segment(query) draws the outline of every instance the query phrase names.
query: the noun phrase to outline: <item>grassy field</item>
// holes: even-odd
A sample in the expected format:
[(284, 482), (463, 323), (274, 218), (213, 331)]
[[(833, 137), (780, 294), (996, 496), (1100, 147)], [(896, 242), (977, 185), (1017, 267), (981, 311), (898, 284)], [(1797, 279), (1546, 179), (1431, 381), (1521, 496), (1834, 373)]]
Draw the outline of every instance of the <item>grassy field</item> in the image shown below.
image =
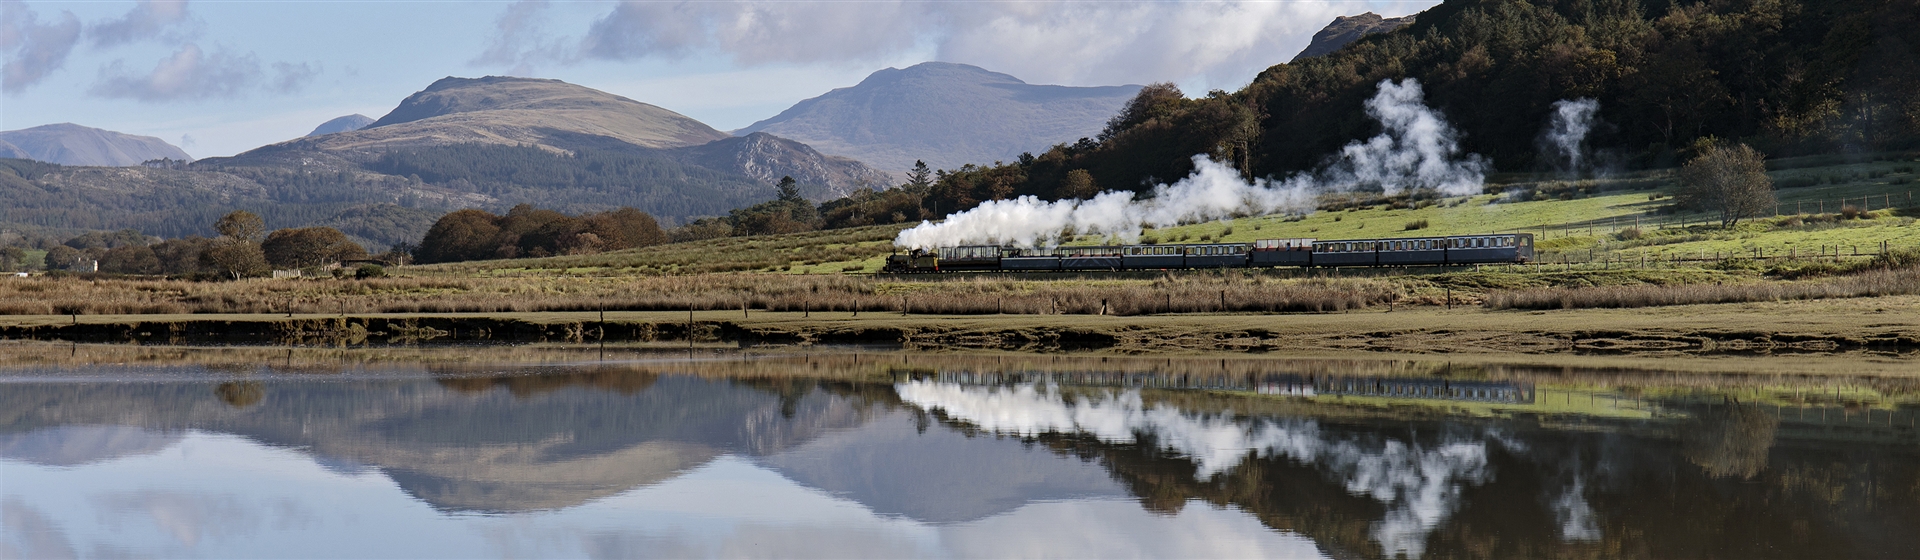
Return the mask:
[(1518, 176), (1497, 176), (1493, 194), (1448, 200), (1326, 198), (1328, 209), (1302, 218), (1254, 217), (1145, 232), (1158, 242), (1244, 241), (1282, 237), (1348, 238), (1524, 231), (1538, 234), (1542, 267), (1190, 271), (1065, 274), (980, 274), (900, 277), (876, 274), (901, 226), (881, 226), (774, 236), (725, 238), (590, 255), (397, 267), (394, 278), (359, 280), (308, 279), (198, 282), (83, 276), (0, 279), (0, 315), (238, 313), (485, 313), (750, 309), (773, 311), (903, 311), (963, 315), (1155, 315), (1189, 313), (1315, 313), (1491, 303), (1498, 308), (1631, 307), (1905, 295), (1920, 290), (1920, 227), (1911, 208), (1879, 208), (1872, 204), (1906, 201), (1920, 165), (1912, 154), (1863, 163), (1834, 164), (1829, 157), (1774, 161), (1782, 208), (1810, 206), (1803, 201), (1853, 199), (1871, 211), (1765, 217), (1728, 229), (1702, 224), (1706, 216), (1664, 213), (1670, 171), (1643, 172), (1604, 180), (1565, 182)]
[[(1485, 195), (1426, 202), (1375, 200), (1334, 195), (1322, 201), (1327, 209), (1301, 218), (1261, 216), (1146, 231), (1142, 240), (1176, 243), (1303, 237), (1338, 239), (1508, 232), (1535, 233), (1541, 262), (1630, 261), (1634, 263), (1739, 256), (1850, 256), (1877, 252), (1883, 243), (1893, 247), (1920, 247), (1920, 203), (1913, 196), (1920, 187), (1920, 154), (1883, 154), (1850, 164), (1829, 155), (1771, 161), (1779, 211), (1725, 231), (1705, 213), (1671, 213), (1668, 208), (1674, 187), (1671, 169), (1639, 172), (1602, 179), (1568, 181), (1511, 174), (1493, 177)], [(779, 272), (797, 274), (872, 273), (894, 249), (889, 241), (905, 226), (895, 225), (777, 236), (718, 239), (593, 255), (463, 263), (413, 268), (419, 275), (676, 274), (711, 272)], [(1099, 244), (1109, 240), (1082, 238), (1071, 244)], [(1863, 211), (1855, 216), (1841, 213), (1848, 205)]]

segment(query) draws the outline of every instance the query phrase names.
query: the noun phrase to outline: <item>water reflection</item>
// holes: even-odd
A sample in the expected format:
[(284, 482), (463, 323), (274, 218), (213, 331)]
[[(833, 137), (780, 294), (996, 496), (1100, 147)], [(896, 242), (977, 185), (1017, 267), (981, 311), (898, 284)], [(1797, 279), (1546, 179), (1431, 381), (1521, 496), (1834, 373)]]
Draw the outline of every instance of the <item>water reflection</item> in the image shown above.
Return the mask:
[(837, 356), (724, 361), (525, 366), (386, 364), (375, 367), (45, 367), (0, 374), (1, 555), (12, 557), (152, 556), (1018, 556), (1331, 557), (1784, 556), (1900, 557), (1920, 547), (1920, 441), (1904, 384), (1881, 379), (1871, 390), (1774, 383), (1726, 388), (1619, 383), (1620, 371), (1574, 377), (1566, 371), (1301, 362), (1199, 363), (1086, 360), (1056, 365), (973, 357)]

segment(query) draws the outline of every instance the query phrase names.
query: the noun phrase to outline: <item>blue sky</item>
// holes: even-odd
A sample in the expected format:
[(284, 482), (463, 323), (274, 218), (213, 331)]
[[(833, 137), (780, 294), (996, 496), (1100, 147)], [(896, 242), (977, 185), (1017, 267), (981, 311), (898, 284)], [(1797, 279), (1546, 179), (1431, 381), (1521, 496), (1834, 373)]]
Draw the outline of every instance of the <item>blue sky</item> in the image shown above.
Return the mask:
[(1034, 83), (1104, 85), (1174, 81), (1192, 94), (1241, 87), (1262, 69), (1291, 58), (1333, 17), (1372, 11), (1389, 17), (1414, 13), (1438, 2), (1431, 0), (1132, 1), (1072, 0), (1038, 2), (986, 0), (688, 1), (216, 1), (196, 0), (40, 1), (0, 0), (0, 131), (64, 122), (163, 138), (197, 157), (223, 156), (300, 136), (328, 118), (356, 113), (378, 118), (409, 94), (444, 76), (517, 75), (560, 79), (666, 107), (724, 130), (740, 128), (830, 89), (854, 84), (875, 70), (933, 60), (973, 64)]

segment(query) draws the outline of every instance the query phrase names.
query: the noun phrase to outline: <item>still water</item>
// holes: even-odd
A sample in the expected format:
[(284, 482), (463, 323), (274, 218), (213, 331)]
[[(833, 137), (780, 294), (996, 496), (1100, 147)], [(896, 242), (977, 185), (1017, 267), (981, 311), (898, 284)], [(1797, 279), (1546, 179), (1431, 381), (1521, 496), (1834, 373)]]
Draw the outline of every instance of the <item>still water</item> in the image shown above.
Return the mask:
[(288, 352), (283, 362), (266, 352), (215, 359), (75, 360), (0, 366), (0, 557), (1016, 557), (1349, 558), (1390, 557), (1911, 557), (1920, 551), (1920, 384), (1896, 379), (1688, 376), (1649, 372), (1378, 361), (922, 356), (878, 354), (716, 356), (677, 360), (648, 356), (505, 357), (328, 359)]

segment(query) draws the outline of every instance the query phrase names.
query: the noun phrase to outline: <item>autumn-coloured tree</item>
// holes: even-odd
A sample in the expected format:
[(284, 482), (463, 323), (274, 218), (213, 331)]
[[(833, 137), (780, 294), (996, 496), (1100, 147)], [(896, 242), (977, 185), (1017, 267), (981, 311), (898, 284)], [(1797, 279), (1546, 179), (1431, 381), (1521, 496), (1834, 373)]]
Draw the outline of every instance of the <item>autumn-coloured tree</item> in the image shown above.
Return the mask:
[(272, 232), (261, 245), (267, 262), (276, 267), (289, 268), (303, 268), (367, 258), (366, 250), (346, 237), (342, 232), (330, 227), (280, 229)]
[(1764, 155), (1744, 144), (1729, 147), (1718, 143), (1704, 143), (1704, 147), (1698, 156), (1687, 162), (1680, 171), (1681, 189), (1675, 196), (1675, 202), (1679, 207), (1705, 210), (1719, 214), (1722, 228), (1734, 226), (1742, 219), (1758, 216), (1774, 207), (1775, 201), (1772, 182), (1765, 172)]

